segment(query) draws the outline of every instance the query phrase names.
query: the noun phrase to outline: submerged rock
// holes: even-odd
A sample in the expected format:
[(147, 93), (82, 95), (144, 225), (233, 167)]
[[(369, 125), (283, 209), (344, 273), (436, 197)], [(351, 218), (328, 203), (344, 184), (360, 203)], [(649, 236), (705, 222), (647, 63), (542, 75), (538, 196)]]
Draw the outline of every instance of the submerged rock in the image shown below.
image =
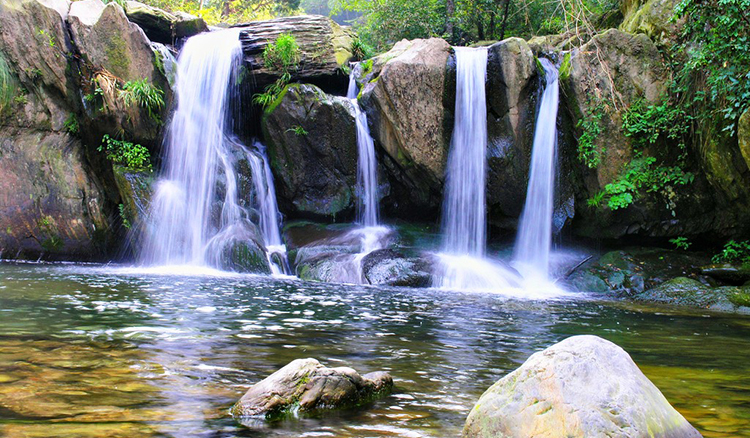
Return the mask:
[(744, 313), (750, 313), (750, 287), (735, 287), (731, 286), (717, 287), (711, 287), (695, 280), (683, 277), (679, 277), (670, 280), (657, 287), (635, 295), (634, 299), (646, 302), (693, 307), (718, 311)]
[(415, 256), (409, 257), (399, 250), (389, 249), (380, 249), (369, 253), (362, 260), (362, 272), (368, 284), (379, 285), (416, 287), (428, 287), (431, 283), (433, 272), (431, 259), (424, 256)]
[(252, 386), (246, 393), (230, 410), (234, 418), (241, 422), (252, 423), (253, 419), (277, 420), (285, 417), (317, 413), (328, 410), (352, 408), (361, 406), (390, 393), (394, 382), (387, 372), (374, 372), (362, 376), (353, 369), (348, 367), (327, 368), (313, 358), (295, 360), (260, 382)]
[(497, 382), (484, 393), (469, 415), (462, 434), (467, 438), (488, 438), (492, 437), (523, 438), (568, 437), (689, 438), (702, 436), (669, 403), (655, 385), (644, 375), (626, 352), (616, 345), (599, 337), (586, 335), (571, 337), (533, 355), (519, 368)]
[(289, 215), (299, 217), (311, 217), (330, 220), (350, 213), (354, 210), (357, 163), (357, 142), (354, 110), (350, 101), (346, 98), (327, 95), (317, 86), (306, 84), (293, 84), (287, 86), (278, 99), (264, 114), (262, 126), (268, 149), (268, 156), (274, 176), (280, 210)]

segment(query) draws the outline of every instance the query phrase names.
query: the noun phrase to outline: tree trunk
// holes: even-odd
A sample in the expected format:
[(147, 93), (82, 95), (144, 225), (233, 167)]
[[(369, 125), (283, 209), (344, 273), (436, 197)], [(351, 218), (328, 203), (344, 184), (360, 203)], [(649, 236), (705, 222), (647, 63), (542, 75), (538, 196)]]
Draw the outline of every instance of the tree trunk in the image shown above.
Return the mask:
[(445, 32), (448, 36), (450, 42), (452, 43), (454, 40), (454, 27), (453, 18), (454, 20), (455, 7), (454, 0), (446, 0), (446, 17)]
[(498, 39), (502, 40), (505, 38), (505, 34), (507, 21), (509, 10), (510, 0), (505, 0), (505, 6), (503, 18), (501, 28), (500, 38)]

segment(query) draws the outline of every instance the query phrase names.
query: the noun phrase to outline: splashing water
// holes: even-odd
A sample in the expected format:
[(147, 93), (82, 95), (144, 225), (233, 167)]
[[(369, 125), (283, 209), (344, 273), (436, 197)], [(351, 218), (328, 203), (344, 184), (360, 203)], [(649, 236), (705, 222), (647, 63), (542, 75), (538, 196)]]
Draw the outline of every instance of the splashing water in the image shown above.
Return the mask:
[[(238, 30), (231, 30), (204, 33), (190, 38), (185, 44), (179, 57), (176, 89), (177, 106), (166, 135), (165, 175), (156, 185), (140, 258), (141, 263), (154, 266), (175, 265), (210, 266), (222, 269), (234, 269), (233, 261), (228, 259), (234, 245), (254, 243), (257, 238), (257, 228), (250, 219), (250, 214), (241, 201), (250, 194), (240, 193), (236, 169), (238, 159), (247, 158), (253, 168), (253, 177), (263, 236), (269, 252), (284, 255), (268, 259), (286, 259), (278, 228), (278, 211), (275, 204), (272, 180), (263, 159), (249, 152), (231, 133), (229, 106), (239, 96), (239, 88), (233, 77), (241, 60), (242, 53)], [(283, 270), (284, 262), (270, 263), (278, 266)]]
[(455, 114), (455, 121), (446, 174), (445, 200), (443, 206), (443, 242), (442, 251), (446, 253), (482, 257), (485, 252), (486, 237), (485, 198), (487, 123), (485, 92), (485, 82), (488, 51), (486, 47), (476, 49), (456, 47), (457, 75)]
[(539, 276), (548, 279), (551, 244), (554, 184), (555, 178), (555, 160), (557, 144), (557, 132), (556, 125), (559, 97), (558, 70), (550, 60), (542, 58), (540, 60), (545, 72), (546, 86), (543, 93), (536, 124), (526, 202), (521, 218), (518, 237), (515, 249), (515, 263), (520, 271), (527, 276)]
[(350, 99), (355, 110), (357, 134), (358, 164), (357, 171), (357, 222), (366, 227), (372, 227), (377, 226), (379, 222), (377, 164), (373, 139), (370, 135), (366, 113), (361, 110), (357, 98), (357, 88), (353, 70), (350, 76), (347, 98)]

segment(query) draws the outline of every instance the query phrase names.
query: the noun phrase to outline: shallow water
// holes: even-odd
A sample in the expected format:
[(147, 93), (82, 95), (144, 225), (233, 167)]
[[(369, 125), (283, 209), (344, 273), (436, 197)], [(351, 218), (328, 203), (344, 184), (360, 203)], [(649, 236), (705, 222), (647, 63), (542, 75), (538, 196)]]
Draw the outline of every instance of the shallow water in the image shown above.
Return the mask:
[[(510, 300), (499, 295), (333, 285), (232, 275), (181, 277), (110, 267), (71, 265), (0, 264), (0, 437), (149, 437), (153, 436), (202, 437), (353, 437), (357, 436), (440, 437), (458, 436), (468, 411), (488, 386), (524, 361), (531, 354), (573, 334), (597, 334), (623, 346), (670, 401), (705, 437), (750, 437), (750, 317), (628, 305), (616, 302), (596, 301), (584, 295), (557, 301)], [(226, 412), (250, 385), (298, 357), (314, 357), (329, 365), (349, 365), (361, 372), (389, 369), (396, 381), (396, 393), (365, 410), (319, 419), (285, 422), (252, 430), (238, 427)]]

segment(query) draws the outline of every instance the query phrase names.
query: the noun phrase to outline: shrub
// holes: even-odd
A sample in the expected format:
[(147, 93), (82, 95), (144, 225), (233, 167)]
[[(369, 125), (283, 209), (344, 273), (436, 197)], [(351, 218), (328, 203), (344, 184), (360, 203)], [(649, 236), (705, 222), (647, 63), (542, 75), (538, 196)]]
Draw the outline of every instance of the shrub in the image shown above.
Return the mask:
[(145, 78), (137, 81), (127, 81), (119, 92), (119, 96), (126, 106), (130, 106), (137, 105), (145, 109), (150, 117), (155, 121), (160, 122), (160, 111), (164, 106), (163, 91), (150, 83)]
[(151, 170), (150, 154), (147, 148), (139, 144), (134, 144), (130, 142), (114, 139), (107, 135), (102, 138), (102, 144), (98, 147), (98, 151), (106, 153), (108, 159), (115, 163), (123, 166), (131, 170)]
[(264, 48), (263, 55), (264, 67), (286, 73), (296, 66), (300, 60), (300, 50), (295, 37), (289, 33), (281, 33), (273, 43), (270, 43)]
[(731, 240), (725, 244), (723, 250), (719, 253), (713, 256), (712, 261), (715, 263), (732, 263), (739, 262), (745, 264), (750, 263), (750, 241), (744, 241), (738, 242), (734, 240)]

